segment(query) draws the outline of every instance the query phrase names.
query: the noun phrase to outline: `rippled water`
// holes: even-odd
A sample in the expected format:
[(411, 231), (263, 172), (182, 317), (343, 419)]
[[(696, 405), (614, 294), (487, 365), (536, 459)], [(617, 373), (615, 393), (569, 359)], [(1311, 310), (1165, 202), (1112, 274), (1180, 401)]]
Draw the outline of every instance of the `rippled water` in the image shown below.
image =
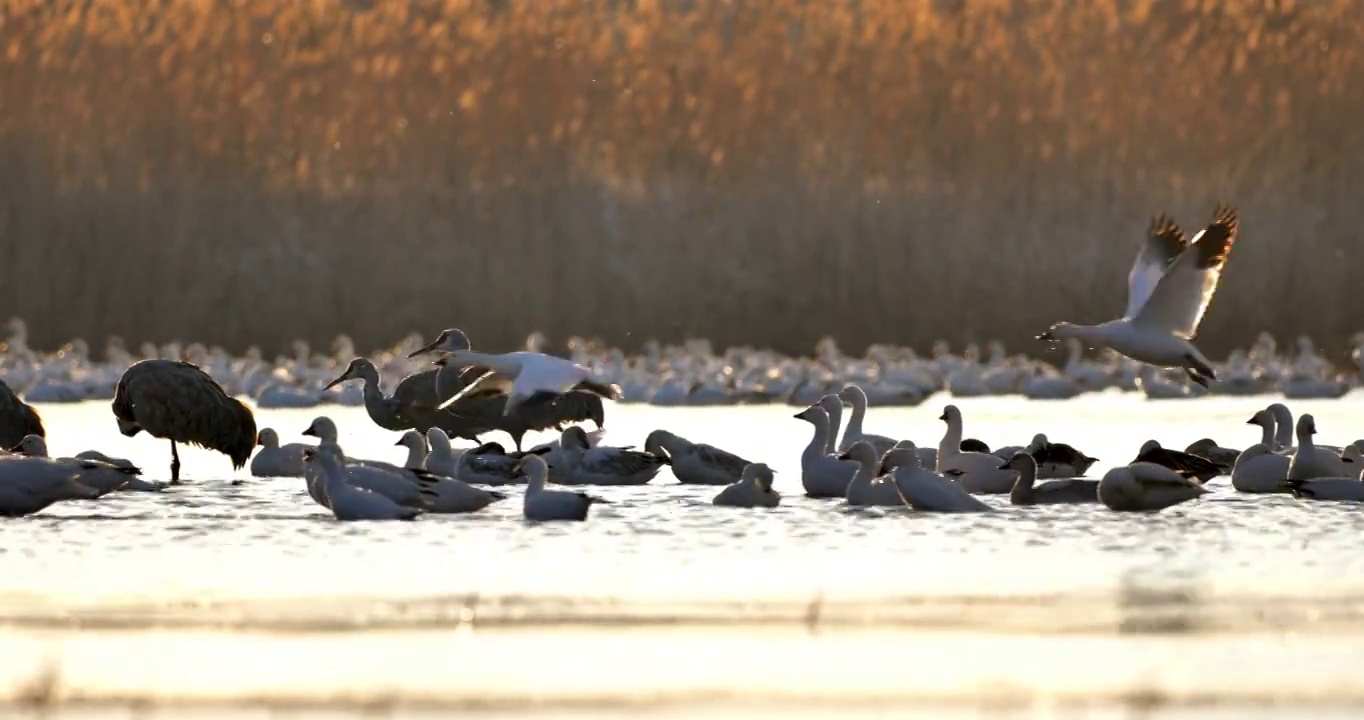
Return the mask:
[[(1358, 506), (1235, 495), (1221, 477), (1208, 498), (1157, 514), (1114, 514), (1099, 506), (1010, 508), (1005, 497), (986, 500), (1007, 511), (978, 516), (916, 515), (894, 510), (851, 510), (800, 495), (799, 454), (810, 434), (787, 406), (697, 409), (609, 408), (607, 444), (638, 444), (656, 426), (723, 446), (776, 467), (784, 505), (773, 511), (718, 509), (708, 504), (716, 489), (679, 486), (664, 472), (652, 486), (593, 490), (615, 501), (581, 524), (526, 524), (517, 497), (470, 516), (426, 516), (413, 523), (337, 523), (306, 497), (300, 479), (255, 480), (219, 455), (183, 449), (185, 486), (162, 495), (128, 494), (52, 507), (36, 517), (0, 521), (0, 690), (83, 702), (95, 710), (129, 702), (254, 703), (332, 710), (402, 701), (417, 709), (605, 711), (741, 714), (815, 698), (844, 718), (871, 701), (908, 708), (938, 704), (931, 717), (978, 704), (1046, 717), (1046, 707), (1142, 705), (1179, 717), (1209, 717), (1206, 706), (1274, 701), (1279, 709), (1235, 717), (1323, 716), (1332, 707), (1364, 702), (1352, 679), (1363, 645), (1364, 561), (1355, 550), (1364, 520)], [(1178, 449), (1201, 436), (1244, 447), (1259, 437), (1244, 421), (1270, 398), (1151, 402), (1132, 394), (1104, 394), (1061, 403), (1005, 399), (962, 400), (967, 434), (994, 445), (1023, 444), (1038, 430), (1101, 458), (1100, 469), (1128, 459), (1148, 437)], [(168, 476), (168, 442), (118, 436), (106, 403), (42, 407), (54, 455), (92, 448), (130, 457), (156, 479)], [(402, 461), (406, 452), (356, 408), (329, 408), (348, 454)], [(918, 408), (872, 410), (866, 430), (936, 445), (942, 398)], [(1315, 413), (1323, 442), (1342, 444), (1364, 434), (1364, 415), (1357, 395), (1342, 400), (1292, 403), (1294, 411)], [(293, 441), (320, 411), (259, 411), (257, 421)], [(785, 716), (821, 711), (805, 702)]]

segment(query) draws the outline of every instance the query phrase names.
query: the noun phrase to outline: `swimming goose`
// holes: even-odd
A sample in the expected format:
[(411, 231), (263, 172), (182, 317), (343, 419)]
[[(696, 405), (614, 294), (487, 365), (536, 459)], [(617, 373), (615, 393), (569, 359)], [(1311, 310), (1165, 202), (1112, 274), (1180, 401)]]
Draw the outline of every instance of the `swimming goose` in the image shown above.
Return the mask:
[(302, 477), (304, 473), (303, 451), (310, 446), (300, 443), (292, 443), (282, 446), (277, 432), (271, 428), (263, 428), (258, 432), (257, 445), (261, 448), (252, 459), (250, 465), (250, 473), (256, 477)]
[(1364, 472), (1360, 476), (1348, 477), (1317, 478), (1305, 480), (1284, 480), (1281, 484), (1284, 490), (1291, 492), (1295, 498), (1328, 501), (1349, 501), (1360, 502), (1364, 501)]
[(648, 434), (644, 444), (645, 452), (669, 458), (673, 474), (679, 482), (684, 484), (725, 485), (739, 483), (745, 468), (754, 463), (734, 454), (707, 444), (695, 443), (665, 430), (659, 429)]
[(443, 476), (458, 478), (458, 471), (459, 459), (467, 450), (463, 448), (457, 449), (452, 447), (449, 436), (439, 428), (434, 427), (429, 429), (426, 434), (426, 441), (430, 448), (421, 466), (428, 471)]
[(902, 440), (883, 457), (882, 464), (895, 467), (890, 474), (907, 503), (916, 511), (927, 512), (992, 512), (993, 508), (976, 498), (955, 482), (920, 465), (919, 456), (911, 442)]
[[(426, 439), (422, 433), (416, 430), (406, 430), (394, 445), (405, 447), (408, 451), (408, 455), (403, 467), (411, 469), (425, 469), (425, 461), (428, 454)], [(438, 428), (431, 428), (438, 431)]]
[[(325, 506), (331, 510), (335, 519), (343, 521), (368, 520), (410, 520), (421, 514), (421, 509), (410, 504), (401, 504), (383, 494), (354, 485), (349, 475), (358, 467), (343, 465), (341, 453), (337, 445), (323, 444), (316, 448), (307, 448), (304, 453), (305, 473), (314, 472), (319, 476), (327, 502)], [(420, 492), (424, 499), (430, 491), (423, 488)]]
[(161, 490), (163, 486), (144, 481), (137, 477), (142, 472), (139, 468), (130, 464), (122, 467), (98, 460), (73, 458), (50, 458), (44, 438), (35, 434), (31, 434), (24, 437), (12, 451), (27, 457), (46, 459), (59, 466), (71, 469), (76, 474), (75, 479), (82, 485), (97, 491), (97, 497), (126, 488), (131, 481), (138, 481), (137, 489), (151, 487), (153, 491)]
[(443, 352), (453, 364), (482, 367), (486, 371), (437, 407), (441, 410), (448, 408), (464, 397), (488, 394), (507, 394), (502, 415), (511, 415), (520, 405), (531, 406), (554, 401), (562, 394), (574, 391), (588, 392), (609, 400), (619, 400), (623, 397), (619, 386), (595, 377), (588, 368), (565, 359), (536, 352), (522, 351), (500, 354), (473, 351), (466, 335), (458, 329), (447, 329), (432, 343), (410, 353), (409, 357), (434, 352)]
[[(456, 477), (467, 483), (498, 486), (502, 485), (519, 484), (525, 482), (525, 475), (517, 469), (523, 454), (509, 455), (499, 443), (490, 442), (463, 452), (458, 459)], [(528, 452), (524, 454), (542, 454), (540, 453)]]
[(1000, 468), (1000, 459), (990, 453), (962, 452), (960, 448), (962, 437), (962, 419), (960, 411), (955, 405), (947, 405), (939, 419), (947, 423), (947, 429), (938, 447), (937, 460), (937, 472), (959, 483), (971, 494), (1002, 494), (1011, 492), (1016, 476), (1013, 471)]
[(841, 417), (843, 406), (842, 401), (837, 394), (825, 394), (816, 404), (828, 414), (829, 422), (829, 428), (826, 437), (826, 445), (825, 452), (830, 455), (836, 455), (839, 451), (839, 435), (841, 427)]
[(551, 466), (551, 473), (556, 483), (567, 485), (640, 485), (650, 482), (668, 462), (668, 458), (627, 448), (603, 446), (592, 447), (587, 439), (585, 430), (579, 426), (570, 426), (564, 430), (561, 436), (561, 446), (567, 460), (563, 466)]
[(880, 456), (870, 442), (860, 439), (845, 451), (837, 456), (841, 460), (851, 460), (857, 463), (857, 468), (847, 488), (845, 499), (848, 504), (854, 506), (890, 506), (897, 507), (907, 505), (906, 501), (892, 477), (876, 477), (881, 460)]
[(1059, 322), (1037, 337), (1042, 340), (1053, 341), (1074, 337), (1091, 346), (1106, 347), (1135, 360), (1155, 366), (1182, 368), (1192, 381), (1206, 388), (1216, 377), (1210, 362), (1192, 342), (1214, 294), (1238, 232), (1239, 225), (1236, 210), (1221, 205), (1214, 212), (1214, 221), (1187, 243), (1178, 227), (1165, 215), (1154, 218), (1147, 238), (1128, 276), (1128, 304), (1123, 317), (1094, 326)]
[(802, 471), (801, 480), (807, 496), (814, 498), (845, 498), (848, 486), (858, 466), (854, 463), (840, 460), (835, 456), (827, 453), (829, 425), (829, 416), (820, 405), (813, 405), (793, 416), (812, 424), (813, 435), (801, 458)]
[(1187, 447), (1185, 452), (1204, 458), (1220, 466), (1223, 470), (1223, 474), (1227, 474), (1234, 465), (1240, 454), (1239, 450), (1219, 446), (1212, 438), (1203, 438), (1192, 443)]
[(718, 506), (749, 508), (774, 508), (780, 504), (780, 495), (772, 489), (774, 478), (774, 471), (764, 463), (750, 463), (743, 470), (739, 481), (724, 488), (714, 497), (712, 504)]
[[(86, 450), (76, 454), (73, 458), (81, 460), (94, 460), (106, 463), (120, 469), (141, 472), (140, 468), (127, 459), (108, 456), (97, 450)], [(120, 489), (121, 492), (163, 492), (168, 484), (146, 479), (133, 474)]]
[(1189, 453), (1163, 448), (1157, 440), (1148, 440), (1141, 446), (1138, 456), (1131, 462), (1136, 463), (1150, 463), (1162, 466), (1175, 471), (1182, 476), (1195, 478), (1201, 482), (1206, 482), (1224, 472), (1222, 467), (1204, 458)]
[(1195, 480), (1187, 478), (1164, 466), (1146, 462), (1136, 462), (1130, 465), (1109, 470), (1100, 481), (1097, 492), (1099, 500), (1108, 508), (1115, 511), (1157, 511), (1201, 496), (1210, 492)]
[(1284, 491), (1282, 484), (1288, 476), (1288, 470), (1291, 459), (1287, 456), (1272, 452), (1268, 444), (1258, 443), (1242, 451), (1233, 465), (1231, 473), (1231, 484), (1238, 492), (1253, 493), (1276, 493)]
[(1037, 484), (1037, 464), (1034, 458), (1024, 451), (1016, 454), (1001, 467), (1019, 474), (1010, 495), (1012, 505), (1063, 504), (1094, 503), (1099, 502), (1097, 493), (1099, 481), (1077, 478), (1054, 480)]
[(1314, 418), (1311, 414), (1303, 414), (1298, 419), (1296, 431), (1297, 441), (1297, 450), (1290, 461), (1287, 480), (1307, 480), (1316, 478), (1339, 477), (1354, 477), (1358, 472), (1359, 464), (1333, 450), (1314, 445), (1313, 436), (1317, 433)]
[[(393, 465), (363, 464), (350, 462), (337, 442), (324, 438), (317, 447), (333, 451), (344, 469), (344, 481), (358, 488), (383, 495), (398, 504), (414, 507), (426, 508), (430, 498), (434, 497), (433, 486), (443, 478), (422, 469), (401, 468)], [(326, 479), (323, 469), (324, 463), (307, 463), (305, 454), (305, 481), (310, 497), (325, 507), (331, 507)]]
[(845, 451), (858, 441), (868, 441), (879, 456), (883, 455), (896, 444), (895, 440), (885, 436), (865, 433), (863, 429), (863, 424), (868, 407), (868, 398), (865, 392), (859, 385), (849, 383), (836, 395), (841, 401), (851, 404), (851, 413), (842, 438), (838, 445), (838, 450)]
[(90, 499), (100, 496), (100, 491), (77, 482), (80, 472), (78, 467), (44, 458), (31, 457), (20, 455), (0, 455), (0, 516), (17, 517), (36, 513), (56, 502), (64, 500)]
[(1090, 457), (1065, 443), (1051, 443), (1045, 434), (1037, 433), (1025, 452), (1032, 456), (1037, 466), (1037, 477), (1043, 479), (1082, 477), (1099, 459)]
[(543, 521), (568, 520), (580, 521), (586, 519), (591, 505), (609, 501), (584, 493), (547, 489), (548, 467), (540, 455), (529, 454), (519, 459), (516, 469), (527, 477), (527, 485), (523, 501), (523, 513), (526, 520)]

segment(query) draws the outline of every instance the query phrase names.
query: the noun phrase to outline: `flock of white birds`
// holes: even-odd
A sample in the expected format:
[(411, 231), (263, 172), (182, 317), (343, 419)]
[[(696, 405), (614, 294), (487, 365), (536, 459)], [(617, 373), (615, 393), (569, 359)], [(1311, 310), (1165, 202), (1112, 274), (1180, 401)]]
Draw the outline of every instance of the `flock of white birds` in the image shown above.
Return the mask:
[[(29, 403), (110, 399), (120, 432), (130, 437), (142, 432), (172, 442), (171, 485), (179, 483), (178, 443), (189, 442), (221, 452), (257, 476), (304, 477), (309, 496), (340, 520), (412, 519), (424, 513), (469, 513), (508, 497), (495, 486), (524, 485), (523, 514), (530, 520), (583, 520), (599, 497), (549, 486), (638, 485), (650, 482), (666, 465), (681, 483), (720, 486), (715, 505), (754, 508), (778, 506), (771, 467), (661, 429), (649, 434), (643, 448), (601, 446), (601, 400), (689, 406), (781, 401), (804, 408), (794, 416), (811, 424), (812, 436), (801, 457), (801, 483), (808, 497), (840, 499), (853, 506), (896, 506), (924, 512), (992, 512), (977, 495), (1008, 494), (1013, 505), (1098, 503), (1117, 511), (1154, 511), (1200, 497), (1214, 478), (1226, 474), (1240, 493), (1281, 493), (1322, 500), (1364, 501), (1364, 441), (1344, 446), (1317, 445), (1314, 416), (1293, 417), (1285, 404), (1273, 403), (1246, 421), (1263, 427), (1262, 441), (1240, 452), (1205, 439), (1177, 452), (1147, 441), (1131, 462), (1111, 469), (1098, 480), (1083, 477), (1096, 459), (1038, 434), (1028, 445), (997, 449), (964, 435), (961, 411), (949, 403), (940, 417), (947, 427), (935, 448), (863, 432), (869, 406), (918, 405), (938, 390), (959, 396), (1019, 394), (1059, 400), (1109, 388), (1138, 389), (1154, 398), (1279, 392), (1288, 397), (1339, 397), (1356, 385), (1364, 372), (1340, 373), (1301, 337), (1296, 358), (1280, 358), (1269, 335), (1217, 366), (1192, 343), (1238, 234), (1235, 210), (1219, 206), (1212, 222), (1189, 241), (1167, 216), (1156, 217), (1129, 276), (1129, 302), (1122, 318), (1097, 325), (1055, 324), (1038, 339), (1067, 342), (1071, 356), (1062, 368), (1005, 353), (994, 343), (984, 359), (974, 347), (958, 357), (939, 347), (929, 359), (909, 349), (875, 345), (861, 358), (847, 357), (826, 339), (809, 360), (741, 347), (716, 356), (703, 341), (665, 349), (653, 344), (638, 358), (575, 338), (566, 358), (539, 352), (544, 338), (532, 335), (525, 350), (506, 353), (476, 351), (463, 331), (448, 328), (429, 344), (414, 336), (368, 359), (356, 358), (349, 340), (338, 338), (335, 356), (313, 354), (301, 343), (295, 357), (266, 362), (255, 350), (240, 358), (200, 345), (143, 346), (140, 359), (112, 339), (99, 363), (79, 339), (48, 355), (29, 349), (25, 324), (13, 319), (0, 354), (0, 440), (14, 444), (0, 459), (0, 515), (27, 515), (60, 500), (87, 500), (115, 491), (164, 491), (168, 486), (143, 480), (131, 462), (90, 451), (74, 458), (48, 458), (41, 419)], [(335, 423), (320, 415), (308, 429), (318, 445), (280, 444), (276, 430), (256, 427), (252, 410), (232, 396), (250, 397), (257, 408), (364, 404), (377, 425), (399, 431), (410, 456), (404, 466), (350, 457), (340, 447)], [(512, 434), (515, 451), (494, 442), (455, 448), (451, 436), (472, 438), (495, 429)], [(521, 436), (527, 429), (560, 428), (560, 439), (522, 452)], [(391, 396), (380, 387), (398, 373), (405, 376)], [(1353, 359), (1363, 364), (1364, 336), (1356, 335)], [(571, 422), (591, 417), (599, 426), (593, 433)], [(1100, 360), (1085, 360), (1084, 345), (1102, 349)]]

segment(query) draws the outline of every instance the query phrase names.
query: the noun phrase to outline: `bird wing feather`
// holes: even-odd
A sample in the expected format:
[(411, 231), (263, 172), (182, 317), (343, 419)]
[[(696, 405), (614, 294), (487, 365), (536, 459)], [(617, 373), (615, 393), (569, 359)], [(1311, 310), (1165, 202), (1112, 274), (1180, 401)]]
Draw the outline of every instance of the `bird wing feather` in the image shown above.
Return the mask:
[(1129, 316), (1134, 324), (1171, 333), (1186, 340), (1193, 338), (1217, 288), (1224, 266), (1238, 234), (1239, 224), (1235, 210), (1229, 207), (1219, 207), (1215, 214), (1215, 220), (1195, 237), (1190, 246), (1180, 254), (1161, 277), (1147, 300), (1135, 315)]
[(1133, 318), (1146, 303), (1166, 270), (1188, 245), (1181, 231), (1167, 215), (1162, 214), (1153, 218), (1148, 234), (1128, 275), (1128, 301), (1124, 317)]

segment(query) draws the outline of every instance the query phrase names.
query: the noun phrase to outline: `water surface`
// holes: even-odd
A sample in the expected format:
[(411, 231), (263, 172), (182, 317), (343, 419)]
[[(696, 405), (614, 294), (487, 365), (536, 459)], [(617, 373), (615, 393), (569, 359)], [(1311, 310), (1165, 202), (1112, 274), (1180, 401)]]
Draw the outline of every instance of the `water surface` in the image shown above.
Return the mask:
[[(476, 515), (424, 517), (413, 523), (338, 523), (306, 497), (300, 479), (254, 479), (217, 454), (182, 448), (184, 486), (164, 495), (128, 494), (53, 507), (34, 517), (0, 522), (0, 686), (82, 702), (89, 713), (133, 702), (284, 706), (334, 712), (358, 706), (524, 712), (737, 713), (744, 716), (796, 703), (786, 716), (823, 712), (842, 717), (884, 706), (942, 714), (972, 707), (1046, 718), (1050, 708), (1143, 706), (1173, 717), (1209, 717), (1208, 708), (1279, 703), (1271, 717), (1316, 716), (1360, 701), (1351, 679), (1363, 649), (1364, 561), (1354, 549), (1364, 523), (1359, 506), (1236, 495), (1222, 477), (1213, 496), (1156, 514), (1114, 514), (1098, 506), (1011, 508), (1004, 497), (986, 500), (1005, 511), (990, 515), (923, 515), (887, 509), (853, 510), (800, 496), (799, 455), (811, 433), (785, 406), (671, 410), (635, 405), (608, 409), (608, 444), (638, 444), (658, 426), (776, 467), (783, 505), (771, 511), (713, 508), (714, 488), (678, 486), (665, 471), (650, 487), (594, 489), (614, 501), (581, 524), (528, 524), (520, 518), (519, 494)], [(1247, 420), (1269, 397), (1159, 402), (1107, 392), (1061, 403), (996, 398), (960, 401), (967, 433), (993, 445), (1024, 444), (1038, 430), (1102, 459), (1094, 474), (1130, 458), (1148, 437), (1178, 449), (1203, 436), (1240, 448), (1259, 439)], [(168, 442), (119, 436), (106, 403), (42, 407), (54, 455), (94, 448), (135, 460), (155, 479), (168, 476)], [(259, 411), (258, 420), (292, 442), (320, 411), (336, 419), (347, 454), (401, 461), (406, 452), (357, 408)], [(865, 430), (936, 445), (944, 397), (916, 409), (873, 409)], [(1294, 411), (1315, 413), (1323, 442), (1341, 444), (1364, 434), (1364, 411), (1354, 395), (1343, 400), (1292, 403)]]

